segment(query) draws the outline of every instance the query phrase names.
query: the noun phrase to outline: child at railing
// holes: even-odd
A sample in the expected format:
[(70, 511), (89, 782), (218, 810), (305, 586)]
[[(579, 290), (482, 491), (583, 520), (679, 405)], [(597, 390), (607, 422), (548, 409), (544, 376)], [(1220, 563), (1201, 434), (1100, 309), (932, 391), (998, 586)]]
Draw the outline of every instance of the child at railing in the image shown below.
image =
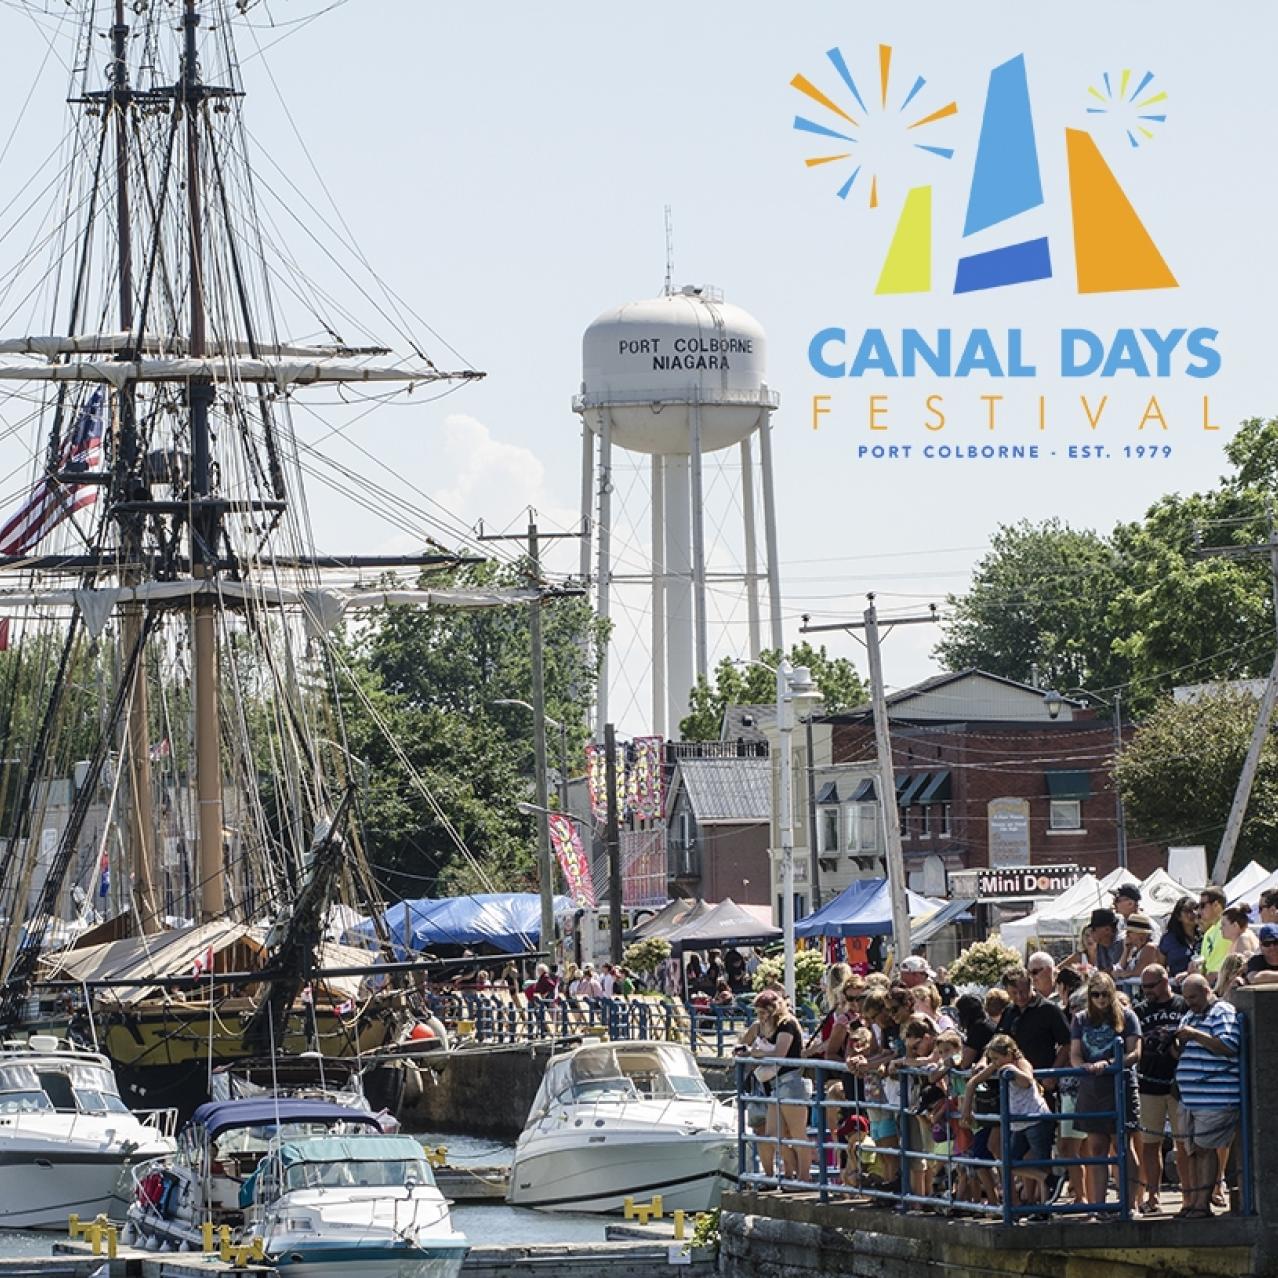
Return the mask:
[[(905, 1025), (903, 1031), (905, 1056), (887, 1065), (888, 1076), (898, 1075), (904, 1069), (924, 1069), (935, 1063), (936, 1027), (926, 1016), (913, 1016)], [(931, 1118), (923, 1101), (925, 1078), (908, 1074), (907, 1106), (911, 1112), (908, 1148), (913, 1154), (930, 1154), (934, 1147)], [(930, 1197), (930, 1164), (926, 1158), (909, 1159), (909, 1180), (911, 1193), (917, 1197)]]
[[(999, 1075), (1007, 1080), (1007, 1112), (1013, 1116), (1011, 1148), (1007, 1155), (1014, 1164), (1026, 1159), (1032, 1162), (1047, 1162), (1051, 1156), (1053, 1124), (1049, 1117), (1050, 1108), (1034, 1075), (1033, 1069), (1011, 1036), (999, 1034), (992, 1039), (986, 1048), (985, 1061), (969, 1078), (962, 1111), (963, 1121), (970, 1121), (972, 1114), (972, 1097), (980, 1084)], [(1048, 1167), (1023, 1167), (1019, 1174), (1019, 1186), (1014, 1186), (1018, 1203), (1041, 1202)]]

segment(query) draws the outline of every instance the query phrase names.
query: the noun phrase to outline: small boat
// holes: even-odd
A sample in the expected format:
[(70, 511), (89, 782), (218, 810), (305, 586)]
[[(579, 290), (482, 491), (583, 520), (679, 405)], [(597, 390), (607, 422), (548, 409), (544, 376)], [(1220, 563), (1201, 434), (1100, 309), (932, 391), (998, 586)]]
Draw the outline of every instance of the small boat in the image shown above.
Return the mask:
[(661, 1194), (666, 1209), (705, 1210), (718, 1204), (724, 1178), (736, 1159), (736, 1123), (731, 1109), (714, 1099), (691, 1053), (684, 1046), (665, 1042), (591, 1043), (551, 1058), (513, 1158), (507, 1201), (514, 1205), (573, 1212), (621, 1211), (627, 1197), (649, 1198)]
[(455, 1278), (469, 1245), (452, 1227), (449, 1206), (437, 1186), (421, 1145), (410, 1137), (383, 1133), (374, 1114), (327, 1100), (268, 1096), (211, 1102), (200, 1107), (179, 1137), (175, 1155), (134, 1171), (135, 1196), (128, 1210), (125, 1240), (152, 1250), (201, 1250), (203, 1222), (230, 1226), (239, 1244), (261, 1238), (270, 1265), (295, 1278)]
[(121, 1100), (108, 1059), (51, 1036), (34, 1036), (24, 1043), (8, 1042), (0, 1046), (0, 1227), (32, 1229), (64, 1228), (71, 1213), (90, 1219), (101, 1213), (119, 1216), (125, 1207), (122, 1184), (127, 1184), (126, 1168), (173, 1152), (172, 1130), (177, 1111), (160, 1110), (134, 1115)]
[(345, 1274), (353, 1278), (455, 1278), (469, 1247), (465, 1237), (453, 1229), (448, 1204), (437, 1187), (421, 1146), (411, 1136), (363, 1134), (317, 1137), (283, 1142), (265, 1158), (240, 1193), (246, 1208), (245, 1234), (259, 1237), (281, 1278), (324, 1278)]

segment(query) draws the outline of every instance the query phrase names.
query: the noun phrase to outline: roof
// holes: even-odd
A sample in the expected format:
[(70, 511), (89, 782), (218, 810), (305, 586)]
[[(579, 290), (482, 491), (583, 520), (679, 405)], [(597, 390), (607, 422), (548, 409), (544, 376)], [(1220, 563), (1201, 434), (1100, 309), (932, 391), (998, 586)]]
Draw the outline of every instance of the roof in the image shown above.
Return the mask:
[(720, 739), (726, 742), (746, 741), (751, 742), (767, 742), (768, 738), (762, 727), (774, 725), (776, 718), (776, 708), (774, 703), (758, 704), (727, 705), (724, 711)]
[(772, 766), (770, 759), (761, 758), (698, 759), (682, 758), (677, 763), (671, 784), (669, 812), (680, 783), (686, 791), (691, 808), (699, 824), (724, 823), (764, 823), (770, 821), (772, 808), (771, 796)]
[[(1022, 691), (1034, 693), (1039, 699), (1045, 695), (1041, 688), (973, 667), (937, 674), (914, 684), (887, 694), (885, 700), (889, 708), (896, 708), (907, 702), (934, 690), (971, 677), (976, 677)], [(844, 712), (822, 716), (826, 721), (869, 716), (873, 713), (872, 704), (867, 703)], [(1063, 697), (1062, 701), (1071, 707), (1084, 708), (1085, 703), (1069, 697)], [(961, 714), (956, 713), (955, 718), (962, 718)]]
[(280, 1122), (347, 1122), (365, 1125), (380, 1130), (376, 1119), (369, 1113), (329, 1101), (265, 1097), (208, 1102), (195, 1109), (191, 1122), (205, 1128), (210, 1138), (227, 1129), (255, 1126), (270, 1126)]

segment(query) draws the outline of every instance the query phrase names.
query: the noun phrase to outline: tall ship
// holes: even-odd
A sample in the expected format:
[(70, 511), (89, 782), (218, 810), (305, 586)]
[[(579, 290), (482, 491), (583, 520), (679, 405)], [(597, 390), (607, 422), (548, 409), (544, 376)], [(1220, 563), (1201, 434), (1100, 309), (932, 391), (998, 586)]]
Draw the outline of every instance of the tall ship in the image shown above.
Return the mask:
[[(483, 374), (437, 367), (402, 322), (407, 310), (380, 281), (351, 286), (402, 346), (371, 332), (306, 271), (290, 191), (265, 193), (254, 165), (235, 30), (262, 7), (249, 0), (71, 0), (56, 25), (72, 52), (68, 127), (50, 162), (0, 209), (0, 244), (27, 245), (0, 278), (0, 420), (6, 440), (26, 440), (23, 465), (10, 475), (0, 536), (0, 996), (3, 1033), (70, 1034), (109, 1057), (131, 1104), (191, 1106), (216, 1065), (281, 1052), (353, 1057), (394, 1042), (413, 1015), (411, 989), (376, 971), (377, 946), (343, 944), (333, 920), (344, 911), (378, 917), (382, 909), (361, 830), (362, 763), (348, 746), (347, 707), (378, 717), (349, 664), (342, 627), (363, 608), (519, 605), (535, 591), (482, 594), (432, 587), (432, 575), (458, 566), (458, 555), (434, 543), (411, 555), (346, 555), (331, 546), (306, 502), (305, 479), (340, 475), (298, 426), (334, 414), (330, 433), (423, 387), (448, 389)], [(376, 504), (346, 478), (350, 497)]]

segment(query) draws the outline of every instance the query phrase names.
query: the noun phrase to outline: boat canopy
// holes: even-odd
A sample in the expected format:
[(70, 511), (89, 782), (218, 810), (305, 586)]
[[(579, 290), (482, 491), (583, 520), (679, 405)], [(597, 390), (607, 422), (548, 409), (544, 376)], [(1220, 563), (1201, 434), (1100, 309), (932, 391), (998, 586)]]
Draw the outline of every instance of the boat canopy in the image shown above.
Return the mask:
[(657, 1042), (618, 1042), (587, 1045), (550, 1061), (531, 1110), (535, 1114), (542, 1112), (555, 1100), (565, 1103), (685, 1098), (704, 1098), (710, 1095), (700, 1070), (689, 1050), (681, 1044)]
[(339, 1122), (365, 1125), (380, 1132), (378, 1121), (372, 1114), (329, 1101), (267, 1097), (207, 1102), (196, 1109), (191, 1120), (191, 1125), (203, 1127), (210, 1140), (225, 1130), (247, 1127), (259, 1127), (291, 1122)]
[[(402, 954), (408, 931), (407, 945), (410, 950), (420, 952), (449, 947), (488, 945), (499, 951), (513, 954), (540, 946), (540, 896), (535, 893), (478, 893), (459, 897), (410, 900), (391, 905), (382, 916), (382, 924), (397, 952)], [(557, 920), (571, 915), (575, 908), (570, 898), (562, 895), (554, 897), (554, 912)], [(378, 934), (373, 921), (369, 920), (358, 929), (372, 938)]]

